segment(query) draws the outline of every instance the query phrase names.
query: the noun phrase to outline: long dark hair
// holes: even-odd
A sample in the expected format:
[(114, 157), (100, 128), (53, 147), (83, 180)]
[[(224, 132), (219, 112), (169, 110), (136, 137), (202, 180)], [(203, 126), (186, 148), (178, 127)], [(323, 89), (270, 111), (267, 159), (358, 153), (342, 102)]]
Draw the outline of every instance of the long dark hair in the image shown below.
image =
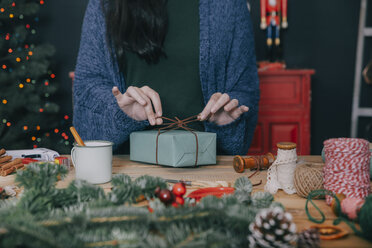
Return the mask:
[(164, 42), (168, 27), (168, 15), (166, 6), (167, 0), (101, 0), (104, 9), (106, 22), (108, 40), (114, 47), (114, 52), (121, 68), (125, 55), (125, 51), (130, 51), (136, 54), (150, 64), (159, 62), (160, 57), (165, 56), (164, 47)]

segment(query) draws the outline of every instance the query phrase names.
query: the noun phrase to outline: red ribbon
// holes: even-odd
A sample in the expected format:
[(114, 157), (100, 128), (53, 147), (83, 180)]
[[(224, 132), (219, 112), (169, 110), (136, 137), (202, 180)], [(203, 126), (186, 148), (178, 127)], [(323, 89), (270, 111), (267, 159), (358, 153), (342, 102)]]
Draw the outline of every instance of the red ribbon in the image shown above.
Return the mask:
[(163, 123), (162, 125), (166, 125), (165, 126), (158, 129), (158, 133), (156, 139), (156, 164), (158, 164), (158, 142), (159, 136), (163, 133), (173, 130), (180, 129), (180, 128), (190, 132), (195, 135), (196, 145), (196, 153), (195, 166), (197, 166), (198, 158), (198, 145), (199, 147), (197, 134), (193, 131), (196, 131), (192, 129), (187, 126), (188, 123), (199, 121), (197, 114), (196, 116), (192, 116), (182, 120), (176, 117), (173, 119), (165, 117), (159, 117), (170, 122), (167, 123)]

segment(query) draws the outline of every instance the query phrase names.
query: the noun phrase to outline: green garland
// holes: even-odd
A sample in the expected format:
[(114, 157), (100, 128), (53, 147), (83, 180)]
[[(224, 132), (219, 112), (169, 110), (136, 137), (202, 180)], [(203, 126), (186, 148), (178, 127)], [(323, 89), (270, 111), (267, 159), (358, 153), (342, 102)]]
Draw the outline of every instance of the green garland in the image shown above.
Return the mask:
[(112, 191), (106, 195), (100, 187), (79, 180), (73, 181), (66, 189), (57, 189), (55, 185), (59, 177), (63, 178), (68, 172), (66, 168), (52, 163), (29, 164), (26, 170), (18, 172), (15, 180), (26, 189), (18, 201), (14, 199), (0, 201), (0, 247), (184, 247), (248, 247), (249, 225), (254, 219), (260, 209), (277, 205), (270, 194), (260, 193), (251, 195), (252, 185), (248, 178), (244, 177), (238, 179), (235, 184), (236, 193), (221, 198), (211, 197), (205, 197), (196, 205), (187, 201), (184, 207), (177, 208), (169, 207), (159, 204), (159, 199), (151, 200), (151, 207), (155, 210), (151, 214), (147, 208), (131, 206), (140, 197), (153, 198), (156, 187), (166, 188), (167, 184), (163, 179), (149, 176), (142, 176), (133, 181), (128, 175), (115, 175), (112, 181)]
[[(353, 230), (355, 234), (368, 240), (372, 242), (372, 235), (371, 237), (372, 229), (372, 195), (366, 196), (365, 202), (359, 212), (357, 221), (360, 224), (361, 230), (358, 230), (355, 224), (355, 221), (349, 220), (346, 214), (341, 211), (341, 202), (334, 192), (324, 189), (316, 190), (309, 193), (306, 201), (305, 210), (309, 220), (316, 223), (320, 224), (324, 223), (326, 218), (324, 214), (321, 210), (312, 200), (320, 196), (332, 196), (335, 200), (335, 213), (337, 217), (333, 222), (334, 225), (338, 225), (339, 223), (344, 222)], [(312, 216), (309, 210), (308, 205), (310, 202), (315, 208), (321, 216), (321, 218), (317, 219)]]

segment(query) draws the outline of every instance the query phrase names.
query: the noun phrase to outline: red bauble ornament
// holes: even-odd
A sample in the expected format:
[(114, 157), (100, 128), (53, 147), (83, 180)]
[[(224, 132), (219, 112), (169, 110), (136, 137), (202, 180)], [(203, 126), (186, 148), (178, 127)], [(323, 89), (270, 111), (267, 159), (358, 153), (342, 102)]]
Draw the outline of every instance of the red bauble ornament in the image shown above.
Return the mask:
[(180, 196), (182, 197), (186, 192), (186, 187), (184, 183), (182, 182), (174, 184), (172, 191), (175, 194), (173, 195)]
[(184, 199), (182, 196), (176, 196), (175, 201), (178, 205), (184, 205), (185, 200)]
[(167, 189), (161, 189), (158, 196), (161, 201), (165, 204), (167, 205), (173, 202), (173, 195), (171, 191)]

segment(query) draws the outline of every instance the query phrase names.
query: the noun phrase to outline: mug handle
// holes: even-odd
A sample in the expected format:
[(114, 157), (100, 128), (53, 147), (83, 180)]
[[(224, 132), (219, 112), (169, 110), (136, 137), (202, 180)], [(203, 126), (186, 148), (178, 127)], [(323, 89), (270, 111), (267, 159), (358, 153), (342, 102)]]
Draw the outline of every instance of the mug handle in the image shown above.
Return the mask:
[(71, 151), (71, 159), (72, 163), (76, 170), (77, 165), (75, 161), (75, 151), (76, 153), (75, 148), (74, 146)]

